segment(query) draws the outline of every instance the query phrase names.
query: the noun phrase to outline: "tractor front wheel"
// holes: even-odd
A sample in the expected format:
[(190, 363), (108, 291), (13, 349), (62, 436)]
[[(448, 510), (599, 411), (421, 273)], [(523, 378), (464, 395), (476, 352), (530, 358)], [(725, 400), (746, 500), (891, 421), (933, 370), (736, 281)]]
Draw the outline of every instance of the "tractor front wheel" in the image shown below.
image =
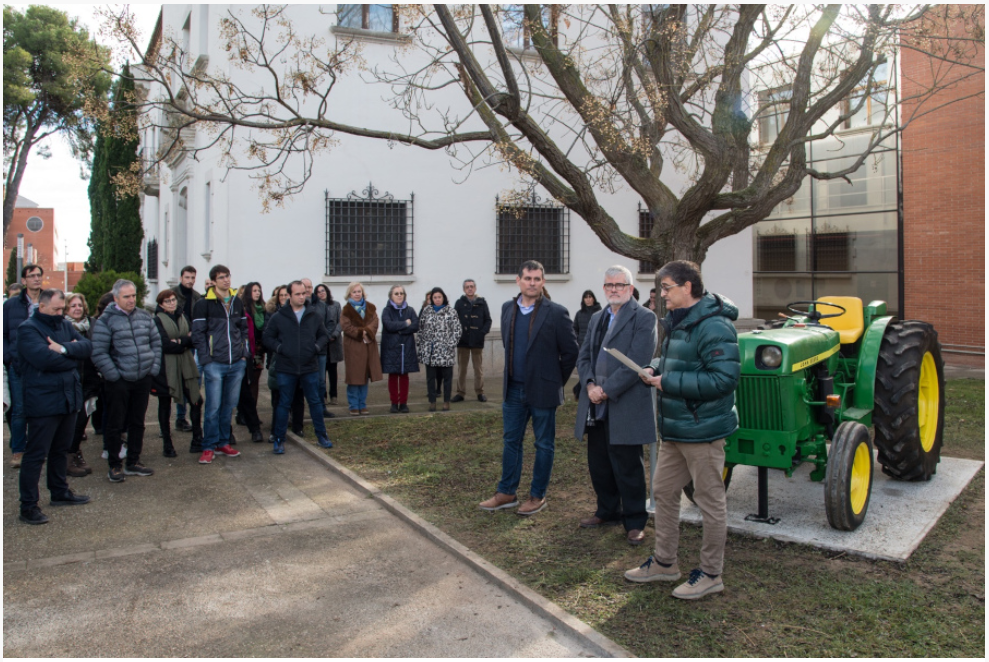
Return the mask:
[(875, 442), (883, 472), (896, 479), (910, 481), (927, 481), (935, 472), (941, 453), (945, 411), (944, 370), (940, 344), (934, 326), (921, 321), (904, 321), (889, 324), (882, 339), (877, 368), (873, 420), (875, 428)]
[(858, 422), (845, 422), (838, 427), (833, 438), (828, 456), (825, 484), (825, 507), (829, 524), (835, 529), (848, 531), (855, 530), (864, 520), (871, 494), (873, 466), (873, 449), (868, 428)]

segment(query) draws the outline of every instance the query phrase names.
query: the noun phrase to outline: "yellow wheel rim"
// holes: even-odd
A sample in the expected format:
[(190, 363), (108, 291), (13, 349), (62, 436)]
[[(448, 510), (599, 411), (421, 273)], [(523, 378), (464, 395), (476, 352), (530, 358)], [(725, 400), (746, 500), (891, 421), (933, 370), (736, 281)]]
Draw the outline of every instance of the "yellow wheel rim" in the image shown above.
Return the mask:
[(924, 452), (930, 452), (934, 446), (937, 434), (939, 414), (939, 385), (936, 365), (931, 353), (927, 351), (924, 355), (921, 365), (919, 381), (918, 406), (918, 419), (920, 440)]
[(851, 472), (850, 497), (851, 507), (854, 514), (861, 514), (865, 506), (871, 481), (871, 470), (872, 466), (868, 443), (860, 443), (856, 448)]

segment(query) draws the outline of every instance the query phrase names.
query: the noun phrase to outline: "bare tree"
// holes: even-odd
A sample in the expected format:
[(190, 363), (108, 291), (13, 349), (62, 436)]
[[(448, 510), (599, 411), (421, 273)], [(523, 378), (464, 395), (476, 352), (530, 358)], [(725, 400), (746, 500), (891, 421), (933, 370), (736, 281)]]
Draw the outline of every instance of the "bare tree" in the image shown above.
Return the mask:
[[(231, 12), (219, 21), (231, 71), (245, 70), (250, 76), (223, 74), (220, 67), (196, 65), (178, 40), (166, 34), (149, 49), (136, 83), (149, 91), (142, 101), (144, 122), (158, 123), (166, 138), (152, 161), (217, 149), (226, 167), (254, 170), (266, 206), (304, 187), (316, 158), (331, 147), (339, 133), (446, 151), (454, 165), (468, 174), (477, 168), (508, 164), (520, 174), (520, 196), (537, 184), (582, 217), (609, 250), (659, 265), (671, 259), (702, 261), (711, 245), (764, 219), (775, 206), (793, 196), (807, 176), (820, 180), (844, 178), (858, 169), (879, 145), (936, 105), (919, 103), (964, 78), (985, 75), (978, 55), (984, 47), (984, 6), (829, 5), (777, 7), (758, 5), (471, 5), (395, 6), (400, 56), (370, 65), (362, 57), (362, 37), (341, 29), (329, 43), (290, 23), (284, 7), (259, 6), (248, 12)], [(366, 126), (342, 121), (332, 102), (343, 81), (359, 76), (367, 84), (379, 84), (400, 121), (390, 126)], [(878, 115), (864, 147), (831, 171), (807, 160), (808, 144), (832, 137), (853, 118), (865, 111)], [(909, 100), (890, 92), (889, 65), (905, 43), (944, 65), (932, 84)], [(640, 196), (653, 222), (646, 237), (625, 234), (600, 202), (601, 194), (628, 186)], [(136, 50), (141, 47), (126, 16), (111, 17), (116, 34)], [(911, 103), (912, 114), (893, 121), (897, 104)], [(211, 139), (195, 144), (187, 138), (199, 126)], [(447, 105), (450, 88), (459, 90), (459, 105)], [(759, 124), (774, 125), (770, 140), (766, 134)]]

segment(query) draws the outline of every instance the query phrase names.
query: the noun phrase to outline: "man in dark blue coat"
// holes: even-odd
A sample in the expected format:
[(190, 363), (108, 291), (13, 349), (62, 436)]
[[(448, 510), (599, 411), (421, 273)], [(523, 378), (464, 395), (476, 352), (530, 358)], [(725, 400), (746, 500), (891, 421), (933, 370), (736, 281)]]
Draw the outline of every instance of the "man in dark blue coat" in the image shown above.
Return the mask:
[(90, 357), (92, 350), (91, 342), (79, 334), (64, 317), (65, 299), (62, 290), (48, 289), (41, 292), (38, 308), (31, 317), (19, 327), (17, 337), (18, 368), (22, 381), (28, 433), (19, 479), (21, 507), (20, 520), (30, 524), (44, 524), (49, 520), (38, 507), (40, 470), (47, 458), (47, 484), (53, 506), (85, 504), (91, 499), (87, 496), (73, 494), (66, 481), (67, 453), (72, 441), (77, 413), (84, 403), (77, 361)]
[[(264, 336), (264, 346), (276, 355), (275, 371), (280, 394), (293, 394), (300, 383), (310, 407), (312, 421), (319, 445), (324, 448), (332, 448), (325, 426), (322, 400), (319, 394), (319, 355), (329, 341), (323, 315), (317, 313), (309, 302), (307, 289), (302, 281), (293, 281), (289, 286), (289, 303), (277, 311), (265, 325)], [(292, 401), (291, 397), (279, 398), (279, 404), (274, 414), (272, 430), (274, 454), (284, 454), (284, 440)]]
[(522, 264), (516, 280), (520, 290), (519, 296), (505, 303), (502, 308), (501, 331), (505, 354), (503, 386), (503, 466), (501, 478), (495, 496), (479, 504), (483, 510), (493, 511), (515, 507), (518, 503), (516, 492), (520, 482), (523, 457), (522, 442), (529, 419), (533, 421), (536, 452), (529, 498), (516, 512), (521, 516), (531, 516), (544, 508), (555, 452), (555, 409), (564, 402), (563, 387), (575, 367), (578, 354), (577, 341), (567, 309), (543, 296), (544, 268), (538, 261), (527, 261)]
[(26, 321), (37, 308), (42, 286), (43, 268), (34, 264), (26, 264), (21, 271), (21, 277), (23, 288), (19, 295), (12, 297), (3, 303), (3, 361), (8, 373), (11, 403), (10, 416), (10, 446), (12, 453), (11, 468), (20, 467), (26, 443), (26, 424), (23, 401), (23, 388), (17, 366), (16, 338), (19, 326)]

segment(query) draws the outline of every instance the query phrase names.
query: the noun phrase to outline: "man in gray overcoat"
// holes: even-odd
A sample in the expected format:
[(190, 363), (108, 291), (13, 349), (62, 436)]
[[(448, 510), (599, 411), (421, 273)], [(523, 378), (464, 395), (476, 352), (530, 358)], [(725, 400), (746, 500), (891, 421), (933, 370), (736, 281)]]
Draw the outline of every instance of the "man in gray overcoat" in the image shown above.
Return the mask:
[(581, 388), (574, 436), (579, 440), (587, 433), (588, 443), (587, 457), (591, 481), (597, 496), (597, 510), (591, 517), (581, 520), (580, 527), (590, 528), (623, 523), (629, 544), (638, 545), (645, 540), (644, 529), (648, 516), (646, 509), (646, 485), (642, 445), (656, 443), (656, 423), (652, 393), (635, 372), (604, 351), (606, 347), (619, 350), (638, 365), (645, 366), (651, 361), (657, 344), (657, 322), (655, 314), (632, 299), (633, 278), (629, 269), (617, 265), (605, 270), (604, 289), (607, 307), (593, 315), (578, 356), (577, 367)]

